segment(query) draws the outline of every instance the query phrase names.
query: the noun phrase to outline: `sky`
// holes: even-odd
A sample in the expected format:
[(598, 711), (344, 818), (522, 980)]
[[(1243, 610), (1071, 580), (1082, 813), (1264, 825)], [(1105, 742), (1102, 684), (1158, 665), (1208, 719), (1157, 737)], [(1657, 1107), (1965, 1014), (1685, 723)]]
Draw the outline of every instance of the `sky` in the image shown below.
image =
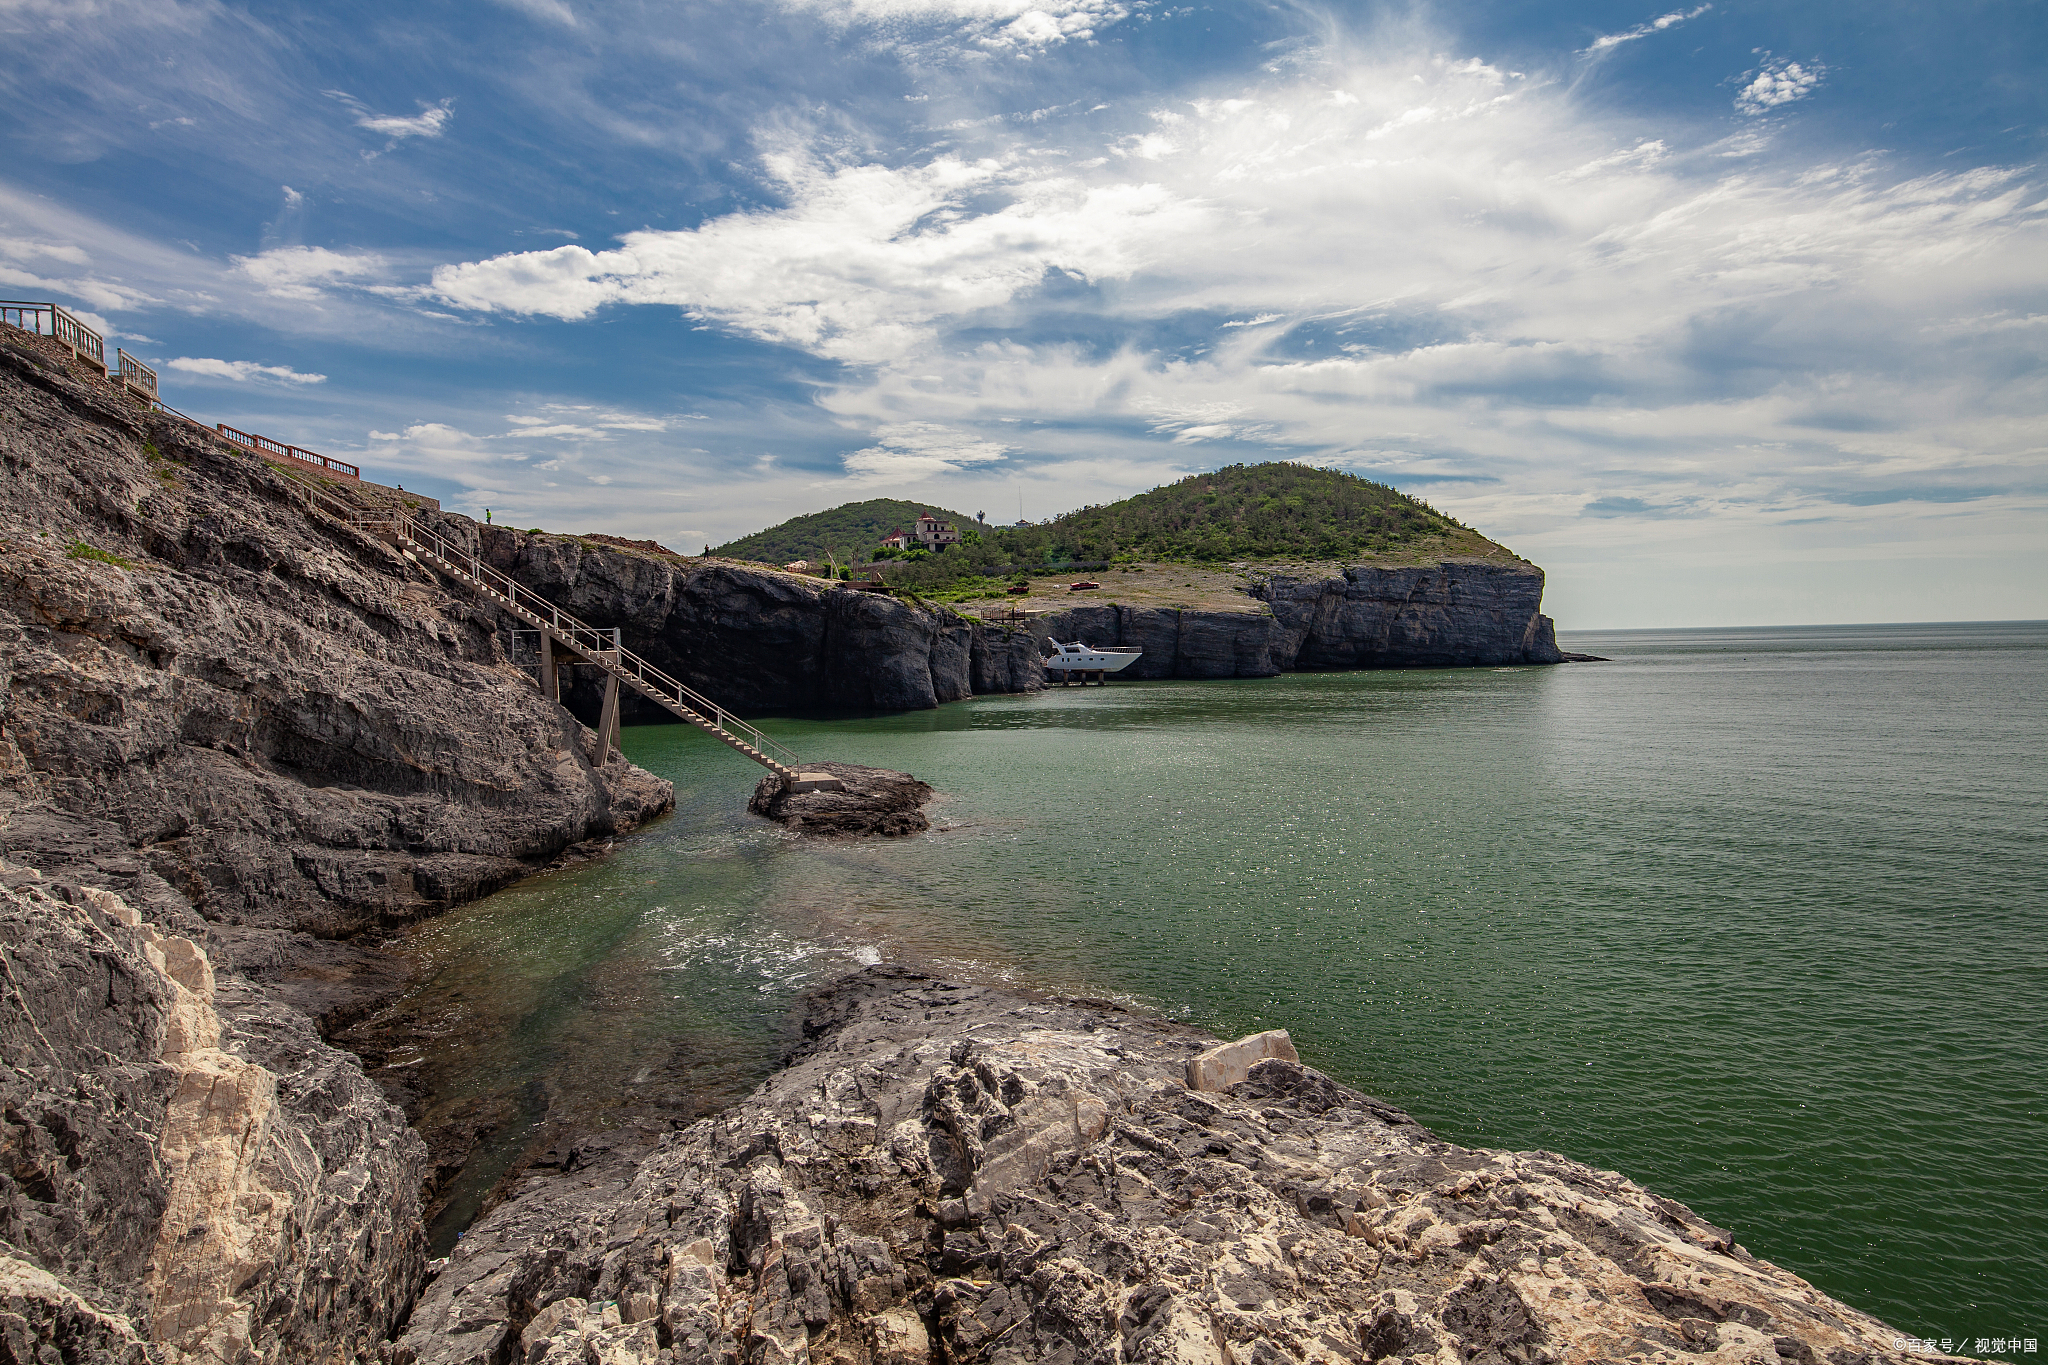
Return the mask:
[(406, 3), (237, 4), (211, 0), (0, 0), (0, 295), (63, 303), (158, 369), (170, 405), (363, 465), (364, 474), (515, 525), (650, 538), (692, 552), (806, 512), (877, 496), (1034, 521), (1227, 464), (1285, 459), (1348, 470), (1413, 493), (1545, 567), (1548, 611), (1567, 629), (2048, 617), (2048, 5), (2034, 1), (1744, 3), (1174, 4), (1151, 0), (410, 0)]

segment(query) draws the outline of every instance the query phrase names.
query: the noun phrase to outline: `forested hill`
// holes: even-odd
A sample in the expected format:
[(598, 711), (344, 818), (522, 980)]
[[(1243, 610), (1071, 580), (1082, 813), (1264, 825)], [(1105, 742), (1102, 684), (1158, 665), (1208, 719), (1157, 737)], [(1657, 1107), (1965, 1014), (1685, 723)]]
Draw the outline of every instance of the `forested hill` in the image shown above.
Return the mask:
[(1235, 560), (1364, 558), (1424, 548), (1459, 554), (1499, 553), (1499, 547), (1425, 504), (1390, 487), (1346, 473), (1290, 463), (1233, 466), (1194, 476), (1115, 503), (1079, 509), (1038, 526), (998, 532), (1003, 547), (1016, 562), (1068, 560)]
[(926, 510), (966, 531), (974, 518), (928, 504), (877, 498), (803, 516), (711, 549), (713, 555), (778, 564), (800, 559), (825, 559), (828, 547), (841, 564), (866, 560), (884, 536), (899, 528), (907, 529)]

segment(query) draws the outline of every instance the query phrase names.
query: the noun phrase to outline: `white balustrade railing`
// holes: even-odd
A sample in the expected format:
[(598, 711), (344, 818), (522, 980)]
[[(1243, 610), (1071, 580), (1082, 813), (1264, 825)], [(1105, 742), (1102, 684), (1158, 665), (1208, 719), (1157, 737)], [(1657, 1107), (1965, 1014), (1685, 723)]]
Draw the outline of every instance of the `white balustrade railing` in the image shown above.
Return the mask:
[(88, 359), (105, 369), (104, 341), (100, 335), (62, 307), (53, 303), (25, 301), (0, 301), (0, 320), (36, 335), (48, 336), (78, 355)]

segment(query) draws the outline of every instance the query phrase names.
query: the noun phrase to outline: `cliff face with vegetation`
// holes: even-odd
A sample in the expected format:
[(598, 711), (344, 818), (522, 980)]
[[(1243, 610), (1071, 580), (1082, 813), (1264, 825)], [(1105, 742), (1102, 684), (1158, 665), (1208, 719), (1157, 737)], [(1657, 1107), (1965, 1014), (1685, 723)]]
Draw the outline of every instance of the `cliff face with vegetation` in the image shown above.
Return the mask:
[[(1047, 638), (1144, 649), (1144, 657), (1122, 675), (1136, 679), (1264, 677), (1296, 670), (1559, 663), (1551, 619), (1541, 613), (1543, 571), (1511, 556), (1392, 565), (1332, 566), (1324, 572), (1256, 571), (1243, 578), (1242, 608), (1223, 611), (1089, 602), (1047, 613), (1023, 629), (1002, 628), (940, 606), (869, 593), (763, 567), (624, 549), (579, 538), (486, 527), (477, 531), (486, 558), (559, 605), (594, 623), (620, 626), (627, 646), (708, 696), (744, 712), (879, 711), (927, 708), (979, 694), (1033, 691), (1046, 682), (1040, 654)], [(601, 704), (601, 677), (588, 670), (570, 678), (565, 697), (576, 714), (594, 722)], [(666, 719), (653, 705), (628, 698), (627, 720)], [(1115, 574), (1106, 576), (1105, 596), (1119, 587)]]
[(349, 980), (374, 959), (347, 939), (485, 893), (543, 865), (571, 845), (625, 829), (671, 804), (669, 785), (619, 760), (593, 765), (588, 733), (505, 662), (494, 617), (359, 532), (309, 517), (277, 472), (65, 370), (32, 346), (0, 336), (0, 847), (9, 893), (0, 911), (11, 989), (1, 995), (0, 1269), (9, 1279), (7, 1347), (98, 1342), (117, 1360), (144, 1339), (201, 1359), (346, 1360), (387, 1333), (411, 1298), (425, 1247), (417, 1213), (425, 1151), (353, 1058), (324, 1046), (311, 1020), (350, 1009)]

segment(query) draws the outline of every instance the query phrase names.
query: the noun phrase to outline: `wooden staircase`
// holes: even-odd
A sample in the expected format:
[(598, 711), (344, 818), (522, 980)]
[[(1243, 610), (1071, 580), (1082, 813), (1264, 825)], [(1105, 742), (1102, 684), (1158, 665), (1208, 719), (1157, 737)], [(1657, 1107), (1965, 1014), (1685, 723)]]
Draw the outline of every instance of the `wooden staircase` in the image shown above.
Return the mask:
[(592, 664), (607, 673), (605, 701), (598, 731), (600, 763), (617, 741), (619, 685), (629, 688), (773, 772), (790, 791), (841, 790), (844, 784), (827, 772), (801, 772), (797, 756), (756, 728), (619, 644), (617, 630), (593, 627), (549, 602), (431, 528), (406, 508), (374, 505), (299, 477), (296, 470), (281, 471), (305, 492), (308, 508), (383, 539), (406, 557), (460, 583), (539, 633), (541, 641), (541, 686), (545, 695), (560, 700), (556, 669), (565, 664)]

